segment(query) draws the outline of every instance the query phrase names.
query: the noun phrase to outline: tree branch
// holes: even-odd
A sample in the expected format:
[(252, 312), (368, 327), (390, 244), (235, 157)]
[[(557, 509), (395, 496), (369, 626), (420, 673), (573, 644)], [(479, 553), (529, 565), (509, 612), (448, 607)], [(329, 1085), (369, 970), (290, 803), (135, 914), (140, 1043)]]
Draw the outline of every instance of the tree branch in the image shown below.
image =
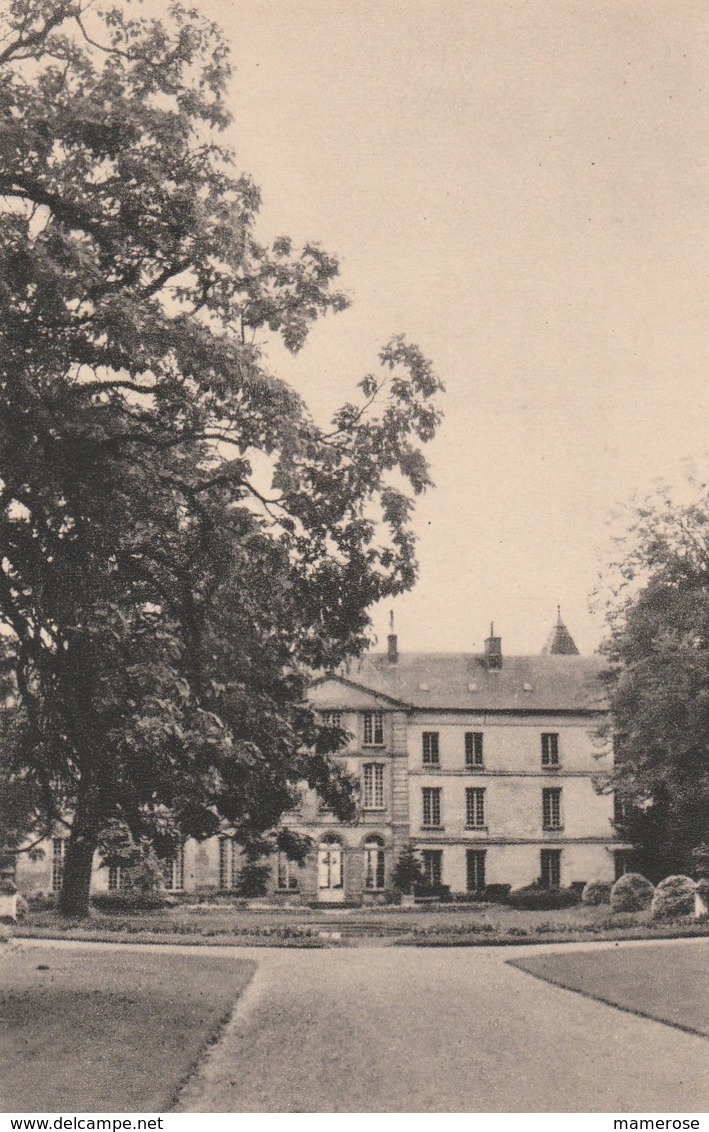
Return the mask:
[(28, 47), (33, 47), (45, 40), (52, 30), (58, 26), (71, 15), (78, 16), (78, 10), (73, 8), (72, 4), (64, 4), (59, 6), (54, 14), (47, 18), (43, 26), (35, 32), (25, 37), (21, 35), (2, 52), (0, 52), (0, 65), (12, 59), (15, 52)]

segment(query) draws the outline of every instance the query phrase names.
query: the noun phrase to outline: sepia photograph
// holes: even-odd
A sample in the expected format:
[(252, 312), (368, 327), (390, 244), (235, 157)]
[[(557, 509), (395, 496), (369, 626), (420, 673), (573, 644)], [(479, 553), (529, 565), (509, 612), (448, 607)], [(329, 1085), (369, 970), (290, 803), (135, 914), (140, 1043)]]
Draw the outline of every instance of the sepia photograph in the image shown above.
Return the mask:
[(571, 1113), (583, 1132), (706, 1128), (709, 1085), (709, 5), (695, 0), (0, 0), (0, 1112), (8, 1130), (191, 1132), (276, 1115), (306, 1132), (318, 1114), (464, 1115), (485, 1132), (505, 1132), (515, 1115), (540, 1132), (563, 1132)]

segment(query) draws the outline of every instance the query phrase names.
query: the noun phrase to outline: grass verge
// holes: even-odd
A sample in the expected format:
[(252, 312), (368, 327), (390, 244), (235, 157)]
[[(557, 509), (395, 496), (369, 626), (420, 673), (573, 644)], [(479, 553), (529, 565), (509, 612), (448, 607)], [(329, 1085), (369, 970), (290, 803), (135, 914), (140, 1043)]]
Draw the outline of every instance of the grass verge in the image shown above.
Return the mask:
[(208, 1044), (216, 1038), (255, 968), (251, 962), (206, 955), (188, 956), (166, 953), (73, 950), (33, 947), (24, 949), (10, 943), (0, 958), (0, 1063), (3, 1067), (0, 1097), (5, 1112), (166, 1112)]
[(536, 956), (510, 960), (510, 965), (544, 980), (631, 1013), (652, 1019), (691, 1033), (709, 1037), (709, 998), (706, 993), (709, 976), (709, 946), (673, 946), (614, 949)]

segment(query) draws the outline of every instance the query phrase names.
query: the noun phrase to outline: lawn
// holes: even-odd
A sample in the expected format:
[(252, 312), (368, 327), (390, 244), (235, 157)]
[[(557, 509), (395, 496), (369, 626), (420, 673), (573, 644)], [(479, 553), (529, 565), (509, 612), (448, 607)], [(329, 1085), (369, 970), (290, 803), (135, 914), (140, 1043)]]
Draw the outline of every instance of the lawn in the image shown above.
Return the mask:
[(17, 929), (22, 935), (142, 942), (186, 942), (203, 944), (304, 947), (401, 944), (411, 946), (465, 945), (470, 946), (593, 939), (638, 938), (709, 933), (709, 924), (688, 918), (672, 922), (652, 922), (648, 913), (612, 915), (608, 906), (594, 907), (579, 905), (561, 910), (529, 912), (492, 904), (461, 907), (453, 904), (434, 907), (278, 908), (255, 904), (250, 907), (197, 905), (185, 905), (150, 913), (105, 913), (94, 910), (90, 919), (79, 923), (64, 920), (52, 911), (31, 912)]
[(9, 944), (0, 949), (0, 1062), (2, 1069), (0, 1104), (4, 1112), (165, 1112), (209, 1043), (216, 1037), (251, 976), (253, 963), (208, 955), (190, 956), (161, 952), (28, 947)]
[(527, 957), (511, 961), (511, 965), (547, 981), (635, 1014), (654, 1019), (690, 1032), (709, 1037), (709, 943), (614, 948)]

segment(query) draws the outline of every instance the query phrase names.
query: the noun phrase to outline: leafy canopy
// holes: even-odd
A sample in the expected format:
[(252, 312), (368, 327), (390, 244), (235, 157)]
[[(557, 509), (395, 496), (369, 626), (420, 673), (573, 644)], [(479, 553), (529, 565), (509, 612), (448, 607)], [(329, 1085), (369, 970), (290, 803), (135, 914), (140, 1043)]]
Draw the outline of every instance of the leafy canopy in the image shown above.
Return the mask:
[(617, 561), (612, 576), (608, 609), (611, 633), (607, 644), (613, 730), (616, 736), (616, 787), (621, 806), (619, 829), (636, 845), (638, 866), (654, 880), (673, 873), (693, 871), (697, 850), (709, 840), (709, 489), (705, 484), (690, 479), (681, 502), (666, 488), (633, 509), (627, 533), (619, 540)]
[(0, 33), (0, 618), (11, 645), (17, 719), (12, 748), (14, 770), (33, 779), (48, 823), (74, 814), (67, 871), (110, 822), (124, 821), (137, 843), (147, 835), (166, 852), (178, 834), (207, 835), (225, 818), (254, 847), (295, 799), (295, 783), (305, 777), (341, 815), (353, 813), (349, 791), (328, 756), (343, 738), (317, 726), (304, 700), (309, 671), (334, 665), (365, 647), (371, 603), (410, 587), (416, 575), (410, 520), (412, 499), (431, 483), (420, 447), (437, 429), (439, 381), (418, 349), (397, 337), (381, 351), (379, 370), (360, 381), (358, 394), (321, 429), (295, 391), (267, 370), (258, 344), (262, 334), (278, 334), (290, 351), (300, 350), (315, 319), (349, 305), (337, 286), (338, 262), (315, 243), (298, 249), (284, 236), (265, 246), (254, 235), (260, 193), (218, 138), (230, 118), (227, 107), (228, 51), (217, 28), (175, 2), (157, 20), (127, 17), (127, 5), (100, 8), (61, 0), (5, 0)]

